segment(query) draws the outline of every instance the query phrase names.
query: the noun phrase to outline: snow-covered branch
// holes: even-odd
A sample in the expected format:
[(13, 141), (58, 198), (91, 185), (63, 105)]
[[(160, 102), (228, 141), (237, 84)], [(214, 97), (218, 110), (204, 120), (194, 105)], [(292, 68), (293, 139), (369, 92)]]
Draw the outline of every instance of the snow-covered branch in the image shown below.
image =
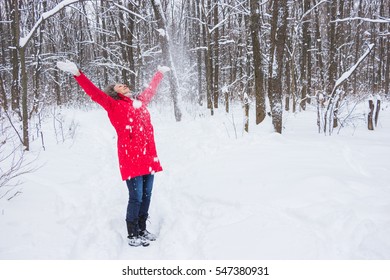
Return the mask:
[(370, 44), (365, 52), (353, 66), (347, 71), (343, 73), (337, 81), (336, 81), (332, 91), (328, 105), (324, 116), (324, 132), (326, 133), (328, 126), (329, 132), (330, 135), (334, 126), (330, 125), (332, 124), (332, 116), (334, 117), (333, 118), (337, 115), (339, 99), (340, 97), (340, 92), (343, 92), (339, 90), (338, 91), (338, 87), (346, 81), (356, 70), (361, 63), (368, 55), (370, 53), (374, 46), (374, 44)]
[(360, 58), (356, 64), (352, 66), (349, 70), (343, 73), (340, 78), (336, 81), (333, 91), (347, 79), (351, 76), (351, 75), (356, 69), (359, 65), (366, 57), (371, 51), (374, 46), (374, 44), (370, 44), (368, 47), (368, 49), (366, 51)]
[(348, 21), (357, 20), (365, 21), (373, 23), (390, 23), (390, 17), (389, 19), (383, 18), (385, 19), (374, 19), (358, 17), (349, 17), (351, 18), (338, 19), (331, 22), (344, 22)]
[(222, 25), (227, 19), (227, 18), (223, 20), (216, 25), (211, 29), (209, 29), (209, 33), (211, 34), (211, 33)]
[[(64, 0), (58, 4), (52, 9), (49, 11), (43, 13), (37, 21), (33, 27), (27, 35), (27, 36), (20, 38), (19, 45), (21, 48), (25, 47), (32, 37), (32, 36), (39, 27), (43, 21), (53, 16), (67, 6), (68, 6), (75, 3), (80, 2), (80, 0)], [(131, 11), (125, 7), (114, 2), (113, 3), (114, 5), (120, 9), (121, 9), (141, 19), (146, 21), (146, 19), (140, 15)]]
[(147, 21), (147, 19), (146, 19), (139, 14), (135, 13), (132, 11), (121, 5), (114, 2), (113, 3), (114, 5), (120, 9), (126, 11), (126, 12), (131, 14), (145, 21)]
[(64, 8), (65, 7), (75, 3), (79, 2), (79, 0), (64, 0), (58, 4), (52, 9), (49, 11), (42, 14), (41, 16), (27, 35), (27, 36), (20, 38), (19, 45), (22, 49), (27, 44), (32, 37), (32, 36), (39, 27), (42, 22), (46, 19), (54, 15)]
[(310, 9), (305, 12), (302, 16), (301, 19), (301, 23), (305, 17), (309, 14), (317, 7), (323, 3), (327, 2), (331, 2), (328, 0), (323, 0), (321, 1), (315, 5)]

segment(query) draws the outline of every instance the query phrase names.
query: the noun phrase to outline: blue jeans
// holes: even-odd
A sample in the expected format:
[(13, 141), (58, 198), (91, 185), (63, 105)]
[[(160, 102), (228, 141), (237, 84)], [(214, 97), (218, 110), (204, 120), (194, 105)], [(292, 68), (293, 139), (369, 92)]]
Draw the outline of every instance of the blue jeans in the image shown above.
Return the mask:
[(139, 218), (146, 219), (148, 216), (148, 212), (151, 199), (154, 177), (154, 175), (148, 174), (150, 175), (145, 175), (132, 178), (133, 179), (126, 180), (129, 192), (129, 198), (127, 210), (126, 221), (132, 223), (138, 223)]

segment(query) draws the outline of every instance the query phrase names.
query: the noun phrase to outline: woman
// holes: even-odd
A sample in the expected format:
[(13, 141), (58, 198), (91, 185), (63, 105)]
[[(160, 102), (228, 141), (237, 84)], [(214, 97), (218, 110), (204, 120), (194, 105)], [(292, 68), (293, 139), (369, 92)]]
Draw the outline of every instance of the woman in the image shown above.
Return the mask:
[(77, 67), (74, 63), (68, 61), (64, 62), (57, 62), (57, 67), (62, 70), (73, 74), (76, 80), (79, 84), (90, 97), (94, 101), (103, 107), (107, 112), (110, 120), (117, 133), (118, 138), (117, 145), (118, 150), (119, 164), (122, 180), (125, 180), (129, 191), (129, 200), (127, 210), (126, 219), (128, 234), (128, 242), (130, 246), (148, 246), (150, 241), (156, 240), (156, 236), (146, 230), (146, 224), (152, 191), (153, 186), (154, 174), (162, 170), (157, 154), (154, 139), (153, 127), (151, 123), (150, 115), (146, 107), (154, 95), (164, 73), (170, 70), (168, 67), (158, 67), (158, 71), (154, 76), (148, 88), (138, 95), (137, 99), (133, 98), (130, 88), (126, 85), (122, 84), (116, 84), (108, 86), (104, 92), (95, 86)]

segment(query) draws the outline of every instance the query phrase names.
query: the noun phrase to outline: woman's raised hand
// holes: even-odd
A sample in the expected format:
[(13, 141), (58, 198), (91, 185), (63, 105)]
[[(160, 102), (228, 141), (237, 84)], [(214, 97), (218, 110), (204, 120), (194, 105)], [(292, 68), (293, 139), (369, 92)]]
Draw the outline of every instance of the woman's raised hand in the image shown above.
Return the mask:
[(58, 68), (63, 71), (68, 72), (76, 76), (79, 76), (80, 74), (79, 70), (76, 64), (68, 60), (64, 61), (66, 62), (60, 61), (59, 60), (56, 64), (57, 68)]
[(170, 67), (164, 66), (160, 66), (160, 64), (157, 68), (159, 72), (163, 73), (164, 74), (172, 69), (168, 68)]

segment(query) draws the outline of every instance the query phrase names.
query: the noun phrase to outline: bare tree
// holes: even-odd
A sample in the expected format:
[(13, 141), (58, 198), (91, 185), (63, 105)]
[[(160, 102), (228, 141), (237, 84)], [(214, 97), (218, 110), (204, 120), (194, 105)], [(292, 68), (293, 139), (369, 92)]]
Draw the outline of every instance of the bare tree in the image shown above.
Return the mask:
[(272, 117), (272, 121), (275, 131), (282, 134), (282, 117), (283, 113), (282, 98), (283, 97), (282, 86), (283, 60), (287, 26), (287, 0), (277, 0), (273, 2), (272, 12), (271, 35), (270, 62), (269, 67), (269, 81), (268, 96), (270, 101)]
[(260, 29), (259, 24), (259, 8), (257, 4), (258, 1), (250, 0), (251, 22), (250, 24), (252, 41), (253, 51), (254, 77), (254, 86), (256, 105), (256, 124), (260, 124), (265, 118), (266, 114), (265, 98), (265, 94), (263, 88), (263, 79), (264, 75), (262, 69), (262, 54), (260, 46), (259, 37), (259, 33)]
[(168, 75), (170, 86), (172, 99), (173, 99), (174, 108), (174, 112), (176, 121), (181, 121), (182, 114), (178, 102), (178, 96), (179, 86), (177, 77), (172, 58), (172, 54), (170, 49), (170, 45), (168, 31), (164, 14), (160, 1), (153, 0), (151, 1), (159, 29), (160, 41), (164, 59), (166, 66), (170, 67), (172, 71)]
[(220, 41), (219, 33), (220, 35), (219, 28), (219, 9), (218, 0), (214, 0), (213, 14), (214, 22), (214, 42), (213, 69), (214, 67), (213, 76), (214, 74), (213, 81), (213, 102), (214, 108), (218, 108), (219, 100), (219, 75), (220, 71), (219, 52), (219, 39)]

